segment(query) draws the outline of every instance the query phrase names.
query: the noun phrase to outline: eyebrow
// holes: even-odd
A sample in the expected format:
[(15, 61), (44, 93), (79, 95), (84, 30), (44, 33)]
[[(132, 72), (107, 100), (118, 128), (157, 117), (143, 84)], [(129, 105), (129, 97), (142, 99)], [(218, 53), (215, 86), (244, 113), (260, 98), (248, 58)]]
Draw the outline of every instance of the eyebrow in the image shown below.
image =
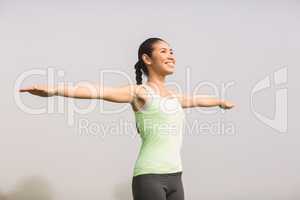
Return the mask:
[[(166, 48), (161, 48), (160, 50), (164, 49), (168, 49)], [(174, 50), (170, 48), (170, 51), (172, 51)]]

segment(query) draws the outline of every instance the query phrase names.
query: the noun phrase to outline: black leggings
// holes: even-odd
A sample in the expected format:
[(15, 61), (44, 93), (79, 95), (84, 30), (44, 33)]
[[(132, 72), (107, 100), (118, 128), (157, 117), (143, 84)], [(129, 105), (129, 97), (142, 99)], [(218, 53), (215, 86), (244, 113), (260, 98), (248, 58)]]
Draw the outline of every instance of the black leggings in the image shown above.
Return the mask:
[(132, 180), (132, 192), (134, 200), (184, 200), (184, 191), (182, 182), (181, 177), (183, 172), (175, 172), (177, 173), (157, 174), (145, 174), (134, 176)]

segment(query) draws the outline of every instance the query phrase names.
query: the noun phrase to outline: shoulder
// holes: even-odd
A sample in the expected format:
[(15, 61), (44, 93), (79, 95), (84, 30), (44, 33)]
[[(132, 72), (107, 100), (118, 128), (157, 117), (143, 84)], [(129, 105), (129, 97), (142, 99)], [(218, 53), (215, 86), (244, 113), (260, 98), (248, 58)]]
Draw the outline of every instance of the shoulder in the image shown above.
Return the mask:
[(141, 85), (136, 85), (132, 86), (134, 87), (134, 94), (135, 98), (142, 99), (146, 99), (147, 97), (147, 91), (144, 84), (139, 84)]
[(184, 94), (180, 92), (176, 91), (178, 90), (173, 89), (169, 89), (169, 92), (175, 97), (179, 99), (180, 99), (184, 98)]

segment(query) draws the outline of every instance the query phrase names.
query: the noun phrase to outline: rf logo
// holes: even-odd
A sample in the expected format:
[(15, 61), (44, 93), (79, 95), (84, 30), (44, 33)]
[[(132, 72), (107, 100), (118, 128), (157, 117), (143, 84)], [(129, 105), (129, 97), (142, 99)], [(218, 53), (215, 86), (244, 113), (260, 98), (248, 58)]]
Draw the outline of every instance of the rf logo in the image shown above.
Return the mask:
[[(251, 92), (251, 109), (255, 116), (262, 122), (272, 128), (282, 133), (283, 133), (287, 132), (288, 124), (288, 90), (287, 85), (288, 79), (288, 72), (287, 67), (284, 67), (274, 72), (273, 76), (274, 80), (273, 84), (271, 84), (270, 77), (271, 76), (267, 76), (263, 79), (256, 83)], [(277, 87), (279, 86), (286, 85), (286, 87), (282, 88), (276, 90), (275, 97), (275, 113), (273, 118), (269, 118), (255, 111), (253, 104), (253, 96), (259, 91), (264, 90), (271, 87), (271, 86), (272, 85), (272, 87)]]

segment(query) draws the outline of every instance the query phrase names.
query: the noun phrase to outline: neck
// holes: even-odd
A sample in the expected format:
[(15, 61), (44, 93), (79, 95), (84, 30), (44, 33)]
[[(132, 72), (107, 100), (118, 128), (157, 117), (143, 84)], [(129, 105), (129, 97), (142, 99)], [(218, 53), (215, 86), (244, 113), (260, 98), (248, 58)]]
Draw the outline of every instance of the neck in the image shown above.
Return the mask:
[(157, 76), (149, 76), (149, 77), (147, 81), (147, 83), (152, 84), (153, 84), (157, 87), (161, 88), (165, 88), (165, 76), (159, 75), (155, 75)]

